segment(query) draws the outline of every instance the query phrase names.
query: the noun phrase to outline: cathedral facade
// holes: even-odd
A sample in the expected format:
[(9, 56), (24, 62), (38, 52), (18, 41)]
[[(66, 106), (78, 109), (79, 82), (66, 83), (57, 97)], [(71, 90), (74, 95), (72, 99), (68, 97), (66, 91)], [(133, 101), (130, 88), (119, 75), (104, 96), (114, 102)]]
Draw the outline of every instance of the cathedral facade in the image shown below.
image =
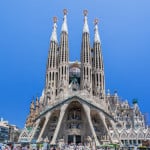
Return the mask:
[(116, 143), (122, 145), (136, 145), (141, 144), (142, 140), (150, 139), (150, 130), (146, 127), (144, 117), (140, 110), (136, 100), (133, 101), (133, 106), (129, 105), (128, 101), (124, 101), (120, 99), (116, 92), (112, 94), (108, 91), (106, 95), (105, 88), (105, 81), (104, 68), (101, 43), (98, 27), (98, 20), (95, 18), (93, 46), (90, 45), (90, 34), (87, 16), (87, 10), (84, 11), (84, 21), (82, 34), (81, 55), (81, 59), (79, 63), (78, 61), (72, 62), (69, 61), (69, 51), (67, 19), (67, 10), (64, 8), (64, 15), (61, 29), (60, 42), (58, 42), (57, 35), (57, 19), (55, 16), (54, 19), (52, 34), (50, 40), (50, 45), (47, 62), (46, 71), (45, 87), (40, 98), (37, 98), (31, 102), (30, 111), (29, 115), (27, 118), (25, 126), (19, 138), (19, 142), (36, 142), (47, 141), (53, 145), (57, 144), (59, 142), (68, 143), (85, 143), (91, 141), (97, 146), (99, 146), (108, 143)]

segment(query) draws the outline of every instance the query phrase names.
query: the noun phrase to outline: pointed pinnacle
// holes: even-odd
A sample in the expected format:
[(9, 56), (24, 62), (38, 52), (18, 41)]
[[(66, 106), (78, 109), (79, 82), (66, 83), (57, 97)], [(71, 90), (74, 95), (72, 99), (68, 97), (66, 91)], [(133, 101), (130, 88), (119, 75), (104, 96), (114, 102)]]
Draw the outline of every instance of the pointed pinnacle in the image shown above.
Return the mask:
[(97, 25), (99, 21), (97, 18), (95, 19), (94, 20), (94, 24)]
[(83, 12), (84, 16), (87, 16), (88, 12), (88, 10), (84, 10)]
[(64, 15), (67, 15), (68, 12), (67, 9), (64, 9), (63, 11)]
[(54, 17), (53, 18), (53, 22), (56, 23), (57, 23), (58, 20), (56, 16)]
[(38, 101), (38, 95), (36, 98), (36, 101)]

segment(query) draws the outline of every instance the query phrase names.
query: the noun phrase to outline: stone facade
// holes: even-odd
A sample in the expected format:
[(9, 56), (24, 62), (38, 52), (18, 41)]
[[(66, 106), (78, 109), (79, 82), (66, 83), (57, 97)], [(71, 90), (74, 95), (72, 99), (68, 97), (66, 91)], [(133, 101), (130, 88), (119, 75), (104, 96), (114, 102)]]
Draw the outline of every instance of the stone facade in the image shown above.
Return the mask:
[(81, 54), (81, 62), (76, 61), (74, 62), (69, 62), (68, 30), (67, 23), (67, 11), (65, 8), (63, 22), (61, 30), (60, 43), (58, 43), (57, 36), (57, 19), (55, 16), (52, 34), (50, 41), (50, 47), (48, 55), (45, 87), (40, 98), (36, 98), (36, 101), (32, 100), (30, 108), (30, 113), (27, 118), (25, 127), (20, 136), (19, 141), (21, 142), (26, 141), (31, 142), (33, 141), (40, 142), (45, 140), (50, 142), (53, 145), (59, 141), (67, 143), (87, 143), (91, 140), (97, 146), (108, 143), (118, 143), (123, 145), (132, 144), (140, 144), (142, 140), (146, 140), (150, 138), (150, 132), (148, 128), (146, 128), (143, 115), (140, 111), (137, 101), (134, 101), (132, 108), (127, 101), (122, 101), (116, 93), (112, 95), (108, 92), (106, 95), (105, 90), (105, 81), (104, 68), (100, 38), (98, 30), (98, 19), (95, 20), (94, 35), (93, 47), (90, 46), (90, 36), (87, 17), (87, 10), (84, 11), (84, 23), (82, 35)]

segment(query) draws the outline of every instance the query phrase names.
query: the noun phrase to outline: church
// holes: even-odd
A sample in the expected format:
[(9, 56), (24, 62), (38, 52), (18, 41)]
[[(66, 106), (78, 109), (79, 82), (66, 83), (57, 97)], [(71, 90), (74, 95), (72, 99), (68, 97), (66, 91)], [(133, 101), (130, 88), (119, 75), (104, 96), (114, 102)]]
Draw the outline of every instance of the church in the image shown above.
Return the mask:
[(105, 77), (101, 43), (98, 26), (98, 19), (94, 19), (94, 38), (92, 47), (90, 44), (90, 32), (88, 24), (88, 10), (83, 10), (84, 20), (82, 34), (80, 63), (79, 61), (69, 62), (69, 51), (67, 17), (67, 10), (63, 9), (63, 20), (60, 37), (60, 41), (58, 43), (57, 34), (57, 18), (53, 17), (53, 26), (47, 60), (45, 80), (45, 85), (41, 97), (31, 102), (29, 114), (26, 121), (25, 127), (19, 137), (19, 142), (37, 142), (48, 141), (52, 146), (60, 142), (69, 144), (72, 143), (85, 143), (92, 141), (96, 147), (106, 144), (118, 144), (123, 146), (132, 145), (140, 145), (143, 140), (150, 140), (150, 129), (146, 126), (144, 117), (139, 108), (137, 100), (133, 100), (133, 104), (131, 107), (127, 100), (121, 100), (117, 93), (111, 94), (109, 91), (105, 93)]

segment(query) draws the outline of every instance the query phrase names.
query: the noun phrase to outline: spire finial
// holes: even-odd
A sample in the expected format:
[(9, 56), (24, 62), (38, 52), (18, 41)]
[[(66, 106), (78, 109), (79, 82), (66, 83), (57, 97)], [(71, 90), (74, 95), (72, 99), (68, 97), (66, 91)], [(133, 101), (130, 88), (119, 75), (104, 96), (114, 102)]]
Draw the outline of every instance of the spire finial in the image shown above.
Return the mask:
[(83, 12), (84, 16), (87, 16), (88, 12), (88, 10), (84, 10)]
[(53, 22), (56, 23), (57, 23), (58, 20), (56, 16), (53, 17)]
[(67, 32), (68, 33), (67, 20), (67, 13), (68, 13), (67, 9), (64, 9), (63, 11), (64, 15), (62, 27), (61, 31)]
[(94, 29), (95, 31), (94, 42), (100, 43), (100, 38), (98, 30), (98, 22), (99, 22), (97, 18), (95, 19), (94, 20), (95, 28)]
[(53, 23), (53, 29), (51, 37), (51, 41), (53, 41), (57, 42), (58, 41), (57, 38), (57, 24), (56, 24), (58, 19), (57, 18), (56, 16), (53, 17), (53, 21), (54, 25)]
[(87, 32), (88, 34), (89, 32), (89, 30), (87, 18), (88, 11), (86, 10), (83, 11), (84, 17), (84, 22), (83, 33)]
[(94, 20), (94, 24), (97, 25), (99, 21), (96, 17)]
[(63, 9), (64, 16), (65, 15), (67, 15), (68, 11), (67, 9)]

